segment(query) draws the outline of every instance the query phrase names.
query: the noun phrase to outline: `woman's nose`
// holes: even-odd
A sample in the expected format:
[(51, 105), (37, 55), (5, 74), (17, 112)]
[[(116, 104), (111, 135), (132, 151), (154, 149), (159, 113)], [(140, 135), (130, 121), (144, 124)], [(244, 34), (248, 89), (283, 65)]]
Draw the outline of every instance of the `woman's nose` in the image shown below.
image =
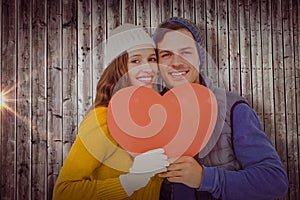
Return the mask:
[(149, 72), (152, 71), (152, 68), (149, 62), (147, 61), (145, 62), (143, 62), (141, 66), (141, 70)]

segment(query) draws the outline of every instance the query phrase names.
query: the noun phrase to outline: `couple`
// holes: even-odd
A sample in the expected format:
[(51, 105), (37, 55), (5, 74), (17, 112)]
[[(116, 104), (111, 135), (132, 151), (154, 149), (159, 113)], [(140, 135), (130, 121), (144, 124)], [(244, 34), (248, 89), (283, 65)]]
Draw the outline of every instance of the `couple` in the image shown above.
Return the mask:
[(131, 85), (153, 87), (156, 80), (158, 68), (166, 86), (162, 93), (185, 82), (196, 83), (210, 87), (208, 82), (199, 68), (203, 65), (200, 33), (195, 24), (185, 19), (177, 18), (172, 18), (160, 24), (154, 35), (154, 41), (142, 29), (126, 24), (115, 29), (108, 40), (106, 48), (105, 64), (106, 68), (98, 82), (95, 106), (87, 115), (80, 126), (77, 137), (61, 170), (54, 189), (53, 198), (58, 199), (181, 199), (273, 199), (284, 195), (288, 187), (287, 175), (277, 154), (270, 140), (265, 134), (255, 113), (243, 98), (228, 92), (224, 95), (216, 88), (212, 89), (217, 99), (218, 104), (224, 104), (226, 114), (219, 116), (215, 129), (207, 145), (199, 154), (194, 157), (183, 156), (170, 164), (163, 149), (155, 149), (141, 154), (133, 158), (119, 146), (109, 133), (106, 120), (107, 107), (109, 102), (116, 90)]

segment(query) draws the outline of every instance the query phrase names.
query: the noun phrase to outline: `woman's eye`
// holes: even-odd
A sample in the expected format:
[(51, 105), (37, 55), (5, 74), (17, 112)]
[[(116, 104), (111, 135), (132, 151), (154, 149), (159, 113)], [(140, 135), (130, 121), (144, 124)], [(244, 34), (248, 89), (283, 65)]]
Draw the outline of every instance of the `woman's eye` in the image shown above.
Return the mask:
[(132, 60), (131, 59), (130, 63), (136, 64), (140, 63), (140, 61), (136, 59)]
[(147, 60), (150, 62), (157, 62), (157, 58), (156, 57), (152, 57)]

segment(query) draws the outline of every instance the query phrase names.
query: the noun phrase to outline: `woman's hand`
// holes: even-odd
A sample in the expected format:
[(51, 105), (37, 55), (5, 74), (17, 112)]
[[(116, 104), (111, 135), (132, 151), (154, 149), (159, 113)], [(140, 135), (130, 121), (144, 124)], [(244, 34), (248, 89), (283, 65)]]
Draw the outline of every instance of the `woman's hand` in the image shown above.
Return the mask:
[(167, 167), (167, 172), (160, 173), (158, 177), (163, 177), (168, 179), (169, 182), (182, 183), (190, 187), (195, 188), (199, 188), (202, 180), (203, 169), (202, 167), (193, 157), (183, 156), (178, 159)]
[(166, 171), (168, 169), (165, 167), (169, 166), (169, 162), (167, 161), (167, 157), (164, 153), (164, 149), (160, 148), (152, 150), (151, 150), (141, 154), (135, 157), (133, 163), (132, 167), (130, 169), (128, 174), (123, 174), (119, 177), (121, 184), (128, 196), (131, 196), (133, 192), (147, 185), (151, 177), (158, 173)]

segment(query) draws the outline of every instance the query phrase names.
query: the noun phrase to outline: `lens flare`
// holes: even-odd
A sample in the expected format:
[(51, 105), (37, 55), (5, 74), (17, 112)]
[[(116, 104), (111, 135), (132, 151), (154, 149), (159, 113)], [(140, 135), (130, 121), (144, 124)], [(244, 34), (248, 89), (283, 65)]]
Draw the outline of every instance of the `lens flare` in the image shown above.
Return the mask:
[(5, 95), (1, 92), (0, 93), (0, 109), (3, 107), (7, 106), (5, 105), (6, 99)]

